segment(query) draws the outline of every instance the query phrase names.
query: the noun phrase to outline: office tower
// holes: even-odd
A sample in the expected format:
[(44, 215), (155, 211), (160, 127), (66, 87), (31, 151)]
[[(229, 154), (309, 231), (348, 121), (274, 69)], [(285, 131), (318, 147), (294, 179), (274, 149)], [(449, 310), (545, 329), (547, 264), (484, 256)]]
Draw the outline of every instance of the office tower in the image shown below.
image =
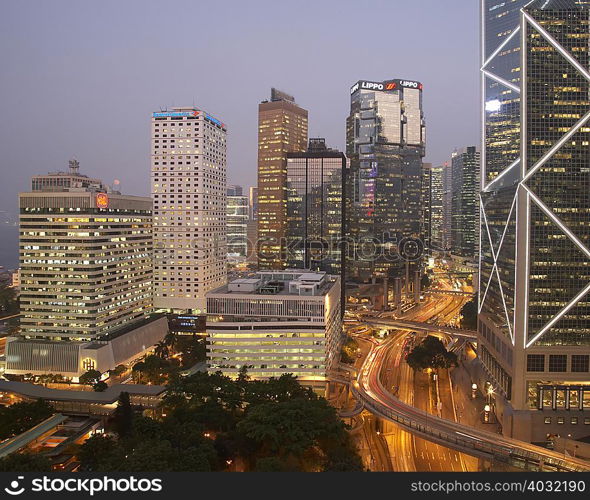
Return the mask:
[(207, 346), (208, 370), (213, 373), (219, 371), (229, 376), (236, 377), (242, 367), (247, 366), (249, 376), (258, 379), (278, 377), (286, 373), (292, 373), (305, 385), (324, 387), (326, 380), (326, 372), (336, 365), (343, 339), (340, 306), (340, 281), (338, 277), (307, 271), (261, 271), (253, 278), (235, 280), (226, 285), (207, 294), (208, 323), (207, 330)]
[(228, 257), (232, 259), (243, 260), (247, 255), (248, 248), (247, 237), (247, 229), (249, 218), (249, 205), (247, 196), (237, 195), (230, 195), (229, 193), (241, 192), (242, 190), (228, 189), (228, 195), (226, 199), (227, 207), (226, 216), (227, 238), (227, 247)]
[(6, 373), (21, 374), (59, 373), (72, 378), (89, 369), (107, 370), (141, 353), (161, 339), (166, 333), (166, 320), (149, 320), (153, 310), (152, 281), (152, 201), (148, 198), (124, 195), (108, 188), (100, 181), (80, 174), (78, 161), (72, 160), (69, 172), (58, 172), (32, 178), (32, 191), (19, 194), (20, 220), (20, 270), (21, 274), (20, 315), (21, 336), (10, 339), (7, 345)]
[(286, 153), (305, 151), (308, 137), (308, 112), (297, 105), (293, 97), (272, 88), (270, 101), (263, 101), (259, 106), (258, 167), (258, 263), (260, 269), (281, 269), (285, 267), (286, 196)]
[(421, 231), (425, 253), (425, 259), (432, 254), (431, 242), (432, 232), (432, 200), (431, 196), (432, 186), (432, 171), (433, 167), (431, 163), (423, 163), (422, 168), (421, 191)]
[(483, 53), (482, 70), (484, 137), (482, 157), (480, 281), (480, 302), (478, 355), (485, 368), (485, 378), (496, 393), (495, 402), (505, 432), (526, 440), (544, 441), (549, 433), (577, 437), (588, 435), (585, 414), (590, 408), (589, 362), (590, 358), (589, 318), (590, 314), (590, 238), (588, 186), (590, 182), (590, 127), (590, 84), (588, 42), (589, 3), (571, 0), (513, 1), (485, 0), (482, 4)]
[(258, 216), (258, 187), (249, 187), (249, 196), (250, 218), (253, 220), (257, 220)]
[(433, 166), (430, 171), (430, 229), (430, 245), (432, 250), (436, 252), (442, 250), (443, 246), (443, 186), (444, 166)]
[(365, 282), (375, 277), (402, 277), (408, 270), (406, 265), (409, 261), (420, 262), (422, 252), (412, 245), (404, 244), (407, 238), (421, 239), (421, 209), (422, 159), (425, 154), (425, 127), (422, 109), (422, 86), (419, 82), (403, 80), (390, 80), (383, 82), (358, 81), (351, 89), (351, 103), (350, 114), (347, 120), (347, 155), (350, 160), (349, 200), (351, 257), (348, 261), (348, 278), (356, 281)]
[(442, 210), (443, 214), (442, 231), (442, 249), (449, 252), (451, 248), (452, 212), (452, 167), (446, 162), (443, 166), (442, 181)]
[(346, 157), (342, 152), (327, 148), (324, 138), (310, 139), (307, 151), (300, 153), (288, 153), (287, 158), (287, 221), (286, 240), (287, 244), (286, 259), (288, 268), (307, 269), (341, 275), (343, 268), (343, 260), (344, 254), (341, 250), (345, 219), (344, 200), (344, 185), (346, 173)]
[(228, 185), (226, 192), (227, 197), (228, 196), (242, 196), (243, 194), (243, 190), (242, 186), (238, 185)]
[(452, 155), (451, 167), (452, 171), (451, 217), (451, 250), (453, 254), (475, 260), (476, 262), (479, 251), (479, 196), (480, 174), (480, 153), (474, 145), (455, 151)]
[(196, 314), (204, 313), (206, 292), (223, 284), (226, 280), (226, 134), (226, 126), (219, 120), (205, 111), (192, 107), (176, 107), (171, 110), (152, 113), (151, 126), (152, 139), (151, 164), (152, 197), (154, 201), (154, 278), (155, 292), (154, 305), (158, 309), (182, 312), (189, 310)]

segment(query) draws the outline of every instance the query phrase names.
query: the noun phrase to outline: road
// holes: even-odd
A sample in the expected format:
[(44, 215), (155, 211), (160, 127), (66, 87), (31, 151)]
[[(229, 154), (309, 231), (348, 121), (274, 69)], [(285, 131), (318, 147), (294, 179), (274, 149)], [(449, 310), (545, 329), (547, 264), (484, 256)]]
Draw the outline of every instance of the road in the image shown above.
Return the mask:
[(505, 437), (501, 435), (477, 429), (442, 418), (432, 416), (420, 409), (405, 403), (395, 396), (382, 384), (381, 375), (384, 366), (386, 366), (388, 354), (400, 337), (393, 336), (372, 349), (363, 366), (356, 381), (352, 385), (353, 391), (364, 403), (366, 408), (374, 414), (401, 424), (413, 433), (428, 437), (429, 441), (433, 441), (484, 459), (493, 458), (517, 467), (534, 470), (590, 471), (590, 463), (571, 457), (565, 457), (561, 454), (520, 441)]

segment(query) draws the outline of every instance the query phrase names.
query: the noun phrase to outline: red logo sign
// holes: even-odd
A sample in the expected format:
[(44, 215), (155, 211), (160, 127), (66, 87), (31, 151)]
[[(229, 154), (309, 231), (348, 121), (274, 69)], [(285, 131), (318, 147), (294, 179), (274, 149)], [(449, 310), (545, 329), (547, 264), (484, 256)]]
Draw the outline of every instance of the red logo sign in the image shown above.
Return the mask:
[(97, 208), (103, 209), (108, 208), (109, 200), (108, 195), (105, 193), (98, 193), (96, 196), (96, 204)]
[(394, 90), (396, 88), (396, 84), (395, 82), (391, 82), (387, 84), (385, 90)]

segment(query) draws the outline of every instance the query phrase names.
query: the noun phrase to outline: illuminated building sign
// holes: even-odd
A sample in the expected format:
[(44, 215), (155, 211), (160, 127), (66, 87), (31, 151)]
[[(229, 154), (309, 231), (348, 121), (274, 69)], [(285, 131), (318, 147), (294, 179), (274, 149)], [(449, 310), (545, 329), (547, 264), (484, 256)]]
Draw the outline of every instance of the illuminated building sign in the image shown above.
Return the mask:
[(206, 119), (207, 119), (213, 123), (223, 128), (225, 128), (225, 124), (224, 124), (220, 121), (212, 116), (208, 114), (205, 115)]
[(105, 193), (98, 193), (96, 196), (96, 207), (101, 209), (105, 209), (108, 208), (109, 203), (109, 199), (107, 194)]
[(181, 112), (177, 111), (171, 112), (156, 112), (152, 113), (152, 117), (155, 118), (178, 117), (197, 117), (201, 112), (194, 110), (192, 111), (185, 111)]
[(382, 82), (360, 81), (351, 87), (350, 93), (353, 94), (359, 90), (388, 91), (396, 90), (400, 87), (407, 88), (411, 88), (420, 90), (424, 89), (421, 83), (415, 81), (401, 80), (392, 80), (390, 81)]

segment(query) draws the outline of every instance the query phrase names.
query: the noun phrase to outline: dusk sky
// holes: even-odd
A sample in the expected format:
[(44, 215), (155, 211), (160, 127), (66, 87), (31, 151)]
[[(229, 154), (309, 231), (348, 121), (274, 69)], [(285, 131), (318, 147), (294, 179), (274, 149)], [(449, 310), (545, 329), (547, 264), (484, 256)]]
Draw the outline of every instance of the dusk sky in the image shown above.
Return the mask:
[(82, 173), (110, 182), (120, 178), (123, 192), (141, 195), (149, 194), (149, 113), (176, 105), (195, 105), (224, 121), (228, 128), (228, 182), (248, 186), (256, 183), (257, 139), (257, 104), (269, 96), (272, 85), (295, 96), (297, 103), (309, 110), (310, 136), (325, 137), (329, 146), (344, 149), (345, 119), (349, 110), (349, 87), (360, 79), (377, 80), (396, 78), (419, 80), (424, 83), (424, 106), (427, 123), (427, 161), (439, 163), (447, 160), (455, 147), (479, 144), (478, 95), (478, 2), (474, 0), (374, 0), (369, 2), (341, 0), (290, 1), (112, 0), (93, 1), (75, 0), (3, 1), (0, 6), (0, 91), (2, 96), (0, 209), (16, 214), (17, 192), (29, 189), (31, 175), (66, 169), (70, 157), (79, 159)]

